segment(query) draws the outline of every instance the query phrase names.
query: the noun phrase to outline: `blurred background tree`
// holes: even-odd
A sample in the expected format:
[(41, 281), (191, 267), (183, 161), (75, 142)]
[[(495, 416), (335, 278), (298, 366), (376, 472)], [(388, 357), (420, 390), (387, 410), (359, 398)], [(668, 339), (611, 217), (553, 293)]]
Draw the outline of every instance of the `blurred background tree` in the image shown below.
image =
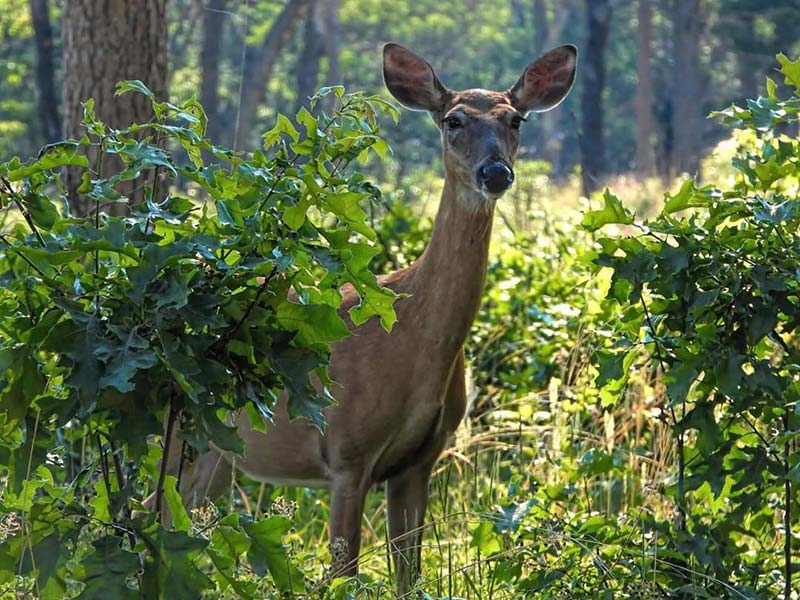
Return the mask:
[[(211, 138), (245, 149), (253, 149), (277, 112), (294, 113), (320, 85), (339, 85), (381, 93), (380, 46), (388, 40), (402, 42), (430, 59), (447, 85), (458, 89), (477, 85), (499, 89), (511, 85), (519, 69), (544, 49), (565, 42), (576, 43), (583, 52), (578, 89), (559, 112), (536, 116), (525, 128), (522, 156), (547, 161), (556, 177), (582, 171), (584, 192), (590, 192), (610, 177), (629, 172), (670, 178), (681, 172), (697, 173), (701, 159), (718, 141), (724, 130), (704, 116), (712, 109), (758, 93), (778, 51), (797, 53), (800, 31), (794, 24), (800, 14), (800, 0), (775, 0), (767, 4), (751, 0), (419, 0), (414, 2), (387, 0), (146, 0), (90, 3), (61, 0), (0, 0), (0, 158), (36, 152), (41, 146), (75, 130), (76, 106), (85, 97), (107, 94), (108, 84), (91, 78), (106, 63), (119, 71), (116, 79), (155, 76), (134, 71), (133, 63), (164, 54), (163, 82), (146, 82), (177, 101), (197, 94), (209, 114)], [(438, 164), (437, 133), (422, 114), (406, 115), (398, 126), (385, 129), (397, 160), (379, 174), (383, 179), (401, 182), (409, 175)], [(75, 11), (82, 5), (97, 8), (107, 3), (111, 29), (85, 27), (86, 19)], [(79, 27), (90, 53), (72, 51)], [(153, 16), (142, 23), (124, 21), (127, 13)], [(92, 70), (74, 61), (81, 56), (92, 62)], [(98, 101), (101, 119), (105, 110), (115, 110)]]

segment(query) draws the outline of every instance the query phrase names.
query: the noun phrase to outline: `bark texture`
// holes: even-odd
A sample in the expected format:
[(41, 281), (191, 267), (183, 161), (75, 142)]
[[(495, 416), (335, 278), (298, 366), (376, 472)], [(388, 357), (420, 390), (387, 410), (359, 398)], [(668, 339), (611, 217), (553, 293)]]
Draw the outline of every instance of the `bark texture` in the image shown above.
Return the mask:
[(46, 143), (52, 143), (61, 139), (61, 120), (59, 112), (59, 101), (55, 83), (54, 42), (54, 37), (49, 15), (49, 0), (29, 0), (35, 41), (36, 53), (35, 73), (37, 92), (37, 107), (42, 137)]
[[(578, 8), (578, 0), (559, 0), (553, 4), (545, 0), (536, 0), (534, 7), (535, 42), (537, 47), (537, 55), (547, 50), (564, 43), (563, 33), (568, 22)], [(557, 111), (550, 111), (538, 115), (540, 127), (540, 153), (543, 159), (551, 165), (553, 174), (562, 173), (561, 151), (565, 135), (563, 130), (559, 128)], [(549, 8), (553, 13), (552, 21), (548, 19)]]
[(611, 18), (611, 8), (609, 0), (587, 0), (587, 28), (588, 32), (583, 70), (583, 85), (581, 97), (582, 128), (581, 145), (581, 154), (583, 193), (587, 196), (599, 186), (599, 180), (605, 170), (604, 119), (603, 95), (606, 74), (605, 53)]
[(339, 0), (324, 0), (323, 8), (325, 27), (325, 54), (328, 62), (327, 77), (327, 81), (328, 85), (338, 85), (342, 83), (342, 75), (340, 67), (341, 37), (341, 26), (339, 18), (339, 12), (340, 4)]
[(214, 141), (219, 142), (220, 125), (219, 94), (220, 59), (222, 52), (222, 41), (226, 16), (224, 12), (227, 6), (227, 0), (209, 0), (203, 10), (203, 42), (200, 57), (202, 77), (200, 95), (200, 100), (209, 119), (207, 135)]
[(672, 166), (677, 173), (687, 172), (693, 175), (699, 170), (700, 147), (703, 137), (705, 111), (703, 106), (705, 92), (700, 61), (700, 49), (701, 37), (705, 27), (705, 14), (702, 0), (673, 0), (672, 11), (674, 52), (672, 91), (673, 125)]
[(320, 61), (323, 55), (323, 26), (319, 9), (319, 2), (314, 2), (306, 17), (303, 36), (303, 47), (298, 57), (295, 69), (297, 78), (296, 82), (297, 100), (298, 107), (302, 106), (309, 107), (309, 99), (316, 91), (318, 86), (320, 70)]
[(534, 37), (537, 54), (540, 54), (546, 50), (549, 42), (549, 32), (546, 0), (534, 0), (533, 5), (533, 15)]
[(637, 68), (638, 78), (636, 100), (637, 127), (636, 140), (636, 167), (639, 174), (646, 177), (654, 174), (655, 167), (654, 148), (654, 136), (655, 132), (653, 110), (653, 83), (651, 62), (652, 58), (652, 16), (650, 0), (639, 0), (638, 9), (638, 28), (639, 48)]
[[(114, 96), (116, 81), (139, 79), (148, 86), (158, 98), (165, 99), (167, 92), (167, 28), (165, 11), (167, 0), (65, 0), (63, 17), (63, 66), (64, 133), (68, 137), (80, 137), (83, 114), (82, 102), (93, 97), (98, 118), (112, 127), (123, 127), (135, 122), (144, 122), (153, 117), (149, 99), (142, 94), (130, 93), (118, 97)], [(75, 193), (79, 174), (69, 169), (65, 175), (73, 211), (80, 216), (90, 209)], [(126, 190), (119, 190), (134, 203), (142, 199), (141, 181), (136, 181)], [(105, 160), (103, 176), (114, 169), (113, 161)], [(125, 212), (125, 205), (109, 206), (109, 212)]]

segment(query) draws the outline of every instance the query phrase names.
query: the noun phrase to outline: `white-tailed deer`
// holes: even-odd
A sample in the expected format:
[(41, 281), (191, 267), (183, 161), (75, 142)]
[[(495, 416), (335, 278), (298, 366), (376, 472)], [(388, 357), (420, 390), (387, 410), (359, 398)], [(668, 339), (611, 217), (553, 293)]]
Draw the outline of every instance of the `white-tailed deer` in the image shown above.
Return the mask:
[[(400, 593), (407, 591), (419, 572), (421, 533), (427, 501), (427, 488), (433, 465), (466, 412), (463, 346), (479, 307), (485, 279), (494, 205), (514, 180), (513, 165), (518, 146), (520, 126), (529, 112), (547, 111), (559, 104), (570, 91), (575, 76), (577, 49), (569, 44), (549, 51), (527, 67), (519, 80), (507, 92), (481, 90), (451, 91), (441, 83), (426, 60), (392, 42), (382, 50), (385, 85), (397, 100), (410, 109), (428, 111), (441, 132), (445, 170), (444, 188), (430, 243), (421, 258), (409, 267), (381, 278), (383, 285), (408, 296), (396, 301), (397, 323), (388, 334), (375, 318), (353, 330), (353, 335), (333, 345), (329, 372), (342, 387), (335, 393), (339, 405), (326, 409), (328, 425), (324, 436), (305, 420), (289, 421), (284, 398), (276, 405), (274, 422), (265, 434), (252, 429), (243, 415), (238, 430), (245, 443), (245, 459), (213, 452), (200, 457), (183, 473), (181, 493), (189, 505), (220, 494), (230, 482), (230, 468), (220, 468), (221, 456), (254, 479), (281, 484), (331, 488), (330, 538), (346, 551), (332, 567), (335, 574), (355, 574), (361, 541), (361, 523), (366, 493), (377, 482), (387, 481), (389, 531)], [(342, 314), (358, 300), (352, 288), (344, 287)], [(175, 472), (177, 460), (171, 455), (168, 468)]]

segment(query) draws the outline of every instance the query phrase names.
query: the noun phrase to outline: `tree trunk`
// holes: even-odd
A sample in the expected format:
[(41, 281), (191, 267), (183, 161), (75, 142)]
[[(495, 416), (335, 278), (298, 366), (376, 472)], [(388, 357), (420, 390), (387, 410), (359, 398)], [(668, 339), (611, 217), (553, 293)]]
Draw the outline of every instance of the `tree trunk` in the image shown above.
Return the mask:
[(316, 92), (319, 80), (320, 66), (320, 61), (323, 55), (323, 35), (320, 11), (318, 2), (314, 2), (306, 17), (305, 21), (302, 50), (298, 57), (296, 65), (297, 83), (297, 106), (310, 107), (309, 98)]
[[(143, 123), (153, 117), (149, 99), (142, 94), (130, 93), (118, 97), (114, 96), (116, 81), (139, 79), (154, 92), (157, 98), (165, 99), (167, 91), (167, 30), (165, 10), (167, 0), (65, 0), (63, 17), (63, 75), (64, 127), (66, 136), (73, 138), (82, 136), (81, 124), (83, 113), (82, 103), (89, 98), (94, 98), (97, 117), (111, 127), (122, 128), (134, 122)], [(91, 208), (76, 194), (80, 173), (68, 168), (64, 179), (70, 192), (70, 201), (74, 214), (83, 215)], [(143, 194), (140, 181), (134, 181), (128, 188), (119, 190), (132, 204), (141, 201)], [(105, 160), (102, 176), (106, 176), (118, 167), (110, 160)], [(112, 205), (110, 212), (123, 215), (128, 208), (123, 205)], [(94, 164), (96, 157), (90, 155), (90, 163)]]
[(270, 28), (264, 40), (257, 50), (248, 49), (245, 59), (245, 86), (243, 86), (239, 109), (239, 117), (235, 129), (233, 146), (241, 146), (248, 143), (248, 139), (254, 134), (258, 106), (264, 99), (270, 78), (281, 51), (291, 37), (295, 27), (305, 14), (311, 3), (310, 0), (289, 0)]
[[(560, 0), (553, 5), (554, 16), (552, 22), (548, 20), (548, 0), (535, 0), (534, 11), (535, 42), (538, 46), (537, 54), (563, 43), (562, 35), (568, 21), (576, 8), (576, 0)], [(538, 115), (541, 142), (540, 146), (540, 153), (543, 159), (551, 165), (552, 173), (557, 175), (561, 173), (562, 167), (560, 158), (564, 134), (558, 127), (558, 111), (550, 111)]]
[(651, 62), (652, 58), (652, 25), (650, 0), (639, 0), (638, 11), (638, 26), (639, 48), (637, 70), (638, 77), (636, 101), (637, 126), (636, 147), (636, 165), (639, 175), (643, 177), (653, 176), (655, 167), (654, 150), (653, 87)]
[(521, 0), (510, 0), (510, 6), (513, 17), (516, 24), (522, 27), (526, 26), (526, 13), (525, 8)]
[(218, 144), (221, 127), (219, 105), (219, 67), (221, 55), (225, 15), (227, 0), (210, 0), (204, 8), (203, 19), (203, 41), (200, 56), (202, 77), (200, 95), (200, 100), (208, 117), (207, 136)]
[(704, 90), (700, 62), (700, 43), (705, 24), (702, 0), (673, 0), (672, 11), (674, 53), (672, 91), (673, 124), (672, 166), (678, 173), (687, 172), (693, 175), (699, 170), (700, 148), (704, 127)]
[[(760, 55), (757, 60), (753, 60), (753, 55), (748, 52), (739, 52), (737, 55), (737, 70), (739, 75), (740, 87), (740, 94), (741, 98), (752, 98), (757, 96), (762, 79), (762, 74)], [(757, 38), (755, 34), (755, 14), (746, 10), (742, 10), (735, 16), (739, 22), (738, 27), (746, 32), (743, 38), (755, 41)]]
[[(323, 0), (323, 12), (325, 31), (325, 42), (324, 46), (327, 62), (326, 85), (342, 85), (343, 83), (340, 65), (341, 35), (341, 28), (339, 18), (339, 0)], [(326, 102), (325, 108), (328, 112), (332, 112), (335, 108), (336, 100), (334, 96), (329, 96)]]
[(61, 139), (61, 121), (59, 111), (59, 101), (56, 91), (54, 58), (53, 54), (54, 46), (53, 32), (50, 21), (48, 0), (29, 0), (35, 40), (36, 54), (35, 74), (37, 90), (37, 105), (42, 136), (46, 143), (52, 143)]
[(610, 23), (611, 11), (609, 0), (587, 0), (587, 27), (588, 35), (586, 45), (581, 103), (582, 121), (581, 154), (583, 193), (588, 197), (599, 185), (599, 181), (605, 169), (604, 144), (604, 119), (603, 94), (605, 82), (605, 52)]
[(325, 52), (328, 63), (327, 80), (330, 85), (338, 85), (342, 83), (342, 78), (340, 67), (341, 31), (339, 16), (339, 8), (340, 4), (339, 0), (324, 0), (324, 16), (326, 33), (325, 40)]
[(533, 7), (533, 15), (534, 39), (537, 55), (543, 53), (547, 48), (549, 41), (547, 9), (546, 0), (534, 0)]

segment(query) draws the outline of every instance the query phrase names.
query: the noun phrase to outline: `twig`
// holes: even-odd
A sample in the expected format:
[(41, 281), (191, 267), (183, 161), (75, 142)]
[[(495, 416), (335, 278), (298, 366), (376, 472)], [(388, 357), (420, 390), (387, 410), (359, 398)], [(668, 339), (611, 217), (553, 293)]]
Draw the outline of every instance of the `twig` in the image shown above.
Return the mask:
[[(792, 553), (791, 549), (792, 541), (792, 525), (791, 514), (792, 496), (790, 472), (791, 468), (790, 459), (790, 441), (788, 438), (784, 444), (784, 545), (784, 560), (785, 582), (784, 598), (788, 599), (792, 597)], [(790, 428), (789, 408), (787, 405), (783, 417), (784, 432), (788, 432)]]
[(34, 263), (27, 257), (18, 250), (15, 246), (10, 243), (6, 237), (2, 234), (0, 234), (0, 241), (4, 242), (8, 247), (8, 249), (14, 251), (21, 258), (42, 277), (46, 279), (48, 278), (46, 274), (38, 268), (38, 266)]
[[(681, 431), (677, 436), (678, 474), (678, 498), (679, 526), (681, 530), (685, 530), (686, 524), (685, 499), (685, 473), (684, 450), (684, 437)], [(666, 373), (666, 362), (661, 353), (661, 348), (656, 338), (656, 333), (655, 328), (643, 295), (643, 289), (641, 283), (636, 280), (636, 287), (648, 326), (652, 335), (657, 357), (663, 371)], [(673, 407), (670, 405), (670, 411), (674, 427), (677, 423), (677, 418)]]
[[(105, 142), (106, 138), (102, 137), (100, 141), (99, 150), (98, 148), (99, 154), (97, 168), (97, 174), (99, 178), (103, 177), (102, 172), (105, 153)], [(94, 222), (95, 230), (99, 230), (100, 200), (99, 194), (95, 200)], [(95, 270), (95, 276), (99, 276), (99, 248), (95, 250), (94, 262)]]
[(2, 178), (2, 183), (6, 189), (6, 193), (10, 195), (26, 222), (36, 237), (42, 247), (47, 246), (41, 234), (32, 219), (29, 212), (24, 206), (18, 193), (12, 187), (10, 183), (6, 178)]
[(220, 339), (220, 341), (226, 341), (240, 328), (247, 319), (258, 302), (261, 296), (268, 286), (268, 285), (277, 272), (277, 266), (275, 266), (263, 281), (262, 284), (257, 291), (256, 296), (248, 306), (242, 316)]
[(103, 450), (99, 433), (96, 436), (96, 441), (100, 458), (100, 462), (101, 470), (107, 494), (110, 500), (110, 498), (112, 491), (110, 482), (109, 467), (105, 451)]
[(161, 519), (161, 515), (163, 492), (164, 483), (166, 475), (167, 465), (172, 438), (173, 427), (178, 412), (174, 405), (174, 401), (170, 399), (170, 407), (166, 430), (164, 446), (159, 476), (156, 493), (155, 510), (158, 516), (159, 522)]
[(180, 488), (186, 455), (186, 439), (182, 440), (181, 453), (178, 472), (177, 479), (177, 487), (179, 491)]
[[(107, 441), (111, 450), (111, 454), (113, 458), (116, 476), (118, 481), (118, 486), (121, 492), (125, 486), (125, 480), (120, 459), (113, 441), (109, 435), (103, 434)], [(136, 546), (136, 540), (135, 535), (129, 530), (127, 531), (131, 550)], [(123, 508), (126, 518), (131, 520), (132, 516), (130, 507), (126, 500), (126, 502)]]

